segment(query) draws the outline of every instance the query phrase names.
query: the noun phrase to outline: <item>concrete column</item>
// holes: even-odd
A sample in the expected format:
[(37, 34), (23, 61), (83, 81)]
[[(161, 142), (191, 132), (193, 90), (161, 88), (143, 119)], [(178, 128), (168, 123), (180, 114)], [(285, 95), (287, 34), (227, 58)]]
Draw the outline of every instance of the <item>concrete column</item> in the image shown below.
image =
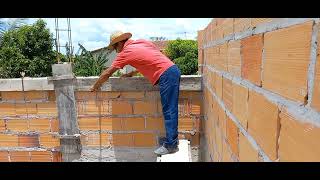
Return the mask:
[(76, 101), (74, 93), (74, 81), (75, 77), (73, 73), (71, 64), (55, 64), (52, 66), (53, 76), (53, 80), (56, 98), (57, 107), (58, 111), (59, 127), (60, 140), (62, 156), (62, 160), (65, 162), (71, 162), (72, 160), (79, 159), (81, 154), (81, 149), (80, 136), (77, 119), (77, 112)]

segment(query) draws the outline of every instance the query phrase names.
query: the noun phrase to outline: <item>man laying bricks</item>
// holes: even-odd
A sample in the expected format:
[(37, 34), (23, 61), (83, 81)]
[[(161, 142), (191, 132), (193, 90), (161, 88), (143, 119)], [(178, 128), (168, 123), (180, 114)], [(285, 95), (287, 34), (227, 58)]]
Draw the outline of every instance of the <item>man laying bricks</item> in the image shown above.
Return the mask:
[(116, 71), (123, 68), (126, 65), (130, 65), (136, 68), (138, 70), (121, 76), (124, 77), (130, 77), (139, 72), (143, 74), (153, 85), (159, 84), (162, 108), (164, 118), (166, 133), (166, 138), (162, 146), (154, 151), (157, 155), (161, 155), (173, 153), (178, 151), (178, 104), (180, 81), (180, 71), (176, 65), (171, 60), (161, 53), (159, 49), (151, 42), (142, 39), (136, 40), (131, 40), (132, 33), (124, 33), (117, 31), (110, 36), (110, 43), (108, 47), (109, 49), (114, 50), (118, 53), (116, 58), (110, 67), (101, 73), (99, 78), (90, 90), (93, 91), (97, 91), (106, 80)]

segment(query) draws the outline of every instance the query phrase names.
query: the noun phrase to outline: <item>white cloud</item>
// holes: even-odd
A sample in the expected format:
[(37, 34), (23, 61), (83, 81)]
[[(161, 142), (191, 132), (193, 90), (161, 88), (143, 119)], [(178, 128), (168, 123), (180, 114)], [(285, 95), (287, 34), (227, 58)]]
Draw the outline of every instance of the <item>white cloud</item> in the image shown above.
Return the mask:
[[(72, 41), (75, 51), (73, 52), (77, 52), (78, 46), (78, 42), (82, 44), (89, 50), (93, 50), (98, 48), (105, 47), (109, 41), (109, 37), (112, 32), (116, 30), (128, 31), (133, 34), (133, 39), (148, 39), (154, 36), (161, 36), (169, 38), (167, 39), (185, 38), (185, 31), (188, 39), (194, 39), (197, 35), (197, 31), (204, 28), (208, 24), (212, 18), (71, 18)], [(45, 18), (44, 20), (46, 21), (51, 31), (55, 37), (55, 22), (54, 18)], [(67, 28), (66, 18), (61, 18), (59, 21), (59, 28)], [(60, 42), (66, 42), (68, 39), (67, 32), (62, 32), (60, 35)], [(38, 18), (30, 20), (30, 23), (34, 22)]]

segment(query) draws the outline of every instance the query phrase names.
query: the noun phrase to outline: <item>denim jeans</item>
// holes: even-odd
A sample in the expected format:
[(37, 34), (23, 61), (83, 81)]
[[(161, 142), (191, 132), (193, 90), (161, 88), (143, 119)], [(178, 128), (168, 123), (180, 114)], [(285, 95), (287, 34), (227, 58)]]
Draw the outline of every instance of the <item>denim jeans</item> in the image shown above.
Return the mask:
[(170, 148), (177, 146), (178, 140), (178, 104), (179, 96), (180, 80), (180, 76), (181, 74), (179, 68), (175, 65), (174, 65), (169, 68), (160, 76), (159, 81), (160, 92), (162, 108), (164, 118), (166, 133), (166, 138), (164, 142), (165, 147)]

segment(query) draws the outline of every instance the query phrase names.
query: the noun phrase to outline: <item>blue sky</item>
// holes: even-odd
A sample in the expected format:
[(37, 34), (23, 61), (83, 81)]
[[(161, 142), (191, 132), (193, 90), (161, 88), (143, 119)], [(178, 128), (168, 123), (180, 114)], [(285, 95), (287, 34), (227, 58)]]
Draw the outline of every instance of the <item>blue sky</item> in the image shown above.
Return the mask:
[[(109, 43), (109, 37), (112, 32), (116, 30), (120, 30), (126, 32), (131, 32), (133, 35), (132, 39), (149, 39), (150, 37), (161, 36), (170, 39), (175, 39), (179, 37), (183, 39), (195, 39), (197, 35), (197, 31), (206, 27), (212, 18), (71, 18), (72, 42), (76, 53), (78, 49), (78, 43), (81, 43), (88, 50), (92, 50), (104, 47)], [(55, 37), (55, 22), (54, 18), (43, 18), (47, 23), (47, 25)], [(67, 32), (60, 32), (60, 44), (64, 45), (68, 38)], [(67, 18), (59, 18), (59, 24), (60, 28), (67, 28)], [(35, 22), (38, 18), (29, 19), (29, 23)]]

